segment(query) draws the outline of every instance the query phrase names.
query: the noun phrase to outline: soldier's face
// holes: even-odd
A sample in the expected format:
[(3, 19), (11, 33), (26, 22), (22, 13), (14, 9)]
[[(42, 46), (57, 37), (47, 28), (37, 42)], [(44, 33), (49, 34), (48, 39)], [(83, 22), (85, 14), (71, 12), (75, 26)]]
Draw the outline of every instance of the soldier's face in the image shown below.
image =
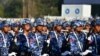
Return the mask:
[(35, 32), (35, 27), (32, 27), (32, 32)]
[(14, 32), (18, 32), (19, 31), (19, 27), (14, 27), (13, 30)]
[(25, 30), (30, 30), (31, 27), (30, 24), (25, 24), (24, 27)]
[(3, 31), (5, 32), (9, 32), (9, 26), (4, 26)]
[(69, 26), (64, 29), (70, 31), (71, 29), (71, 27)]
[(9, 32), (11, 29), (11, 27), (9, 27)]
[(96, 32), (100, 32), (100, 25), (97, 25), (94, 27)]
[(48, 30), (46, 26), (44, 26), (43, 29), (44, 33), (45, 32)]
[(83, 30), (83, 26), (78, 26), (80, 27), (76, 27), (76, 31), (82, 32), (81, 31)]
[(61, 31), (62, 27), (63, 26), (57, 26), (56, 25), (55, 30), (60, 31)]
[(85, 28), (85, 29), (89, 31), (91, 27), (90, 25), (86, 25)]
[(42, 32), (43, 30), (43, 26), (37, 26), (36, 29), (37, 31)]

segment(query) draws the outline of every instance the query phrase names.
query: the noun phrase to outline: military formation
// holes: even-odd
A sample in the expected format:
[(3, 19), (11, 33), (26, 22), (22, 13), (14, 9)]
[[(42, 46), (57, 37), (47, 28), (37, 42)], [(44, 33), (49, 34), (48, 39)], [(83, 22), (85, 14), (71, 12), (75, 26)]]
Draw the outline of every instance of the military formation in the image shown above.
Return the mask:
[(0, 21), (0, 56), (9, 56), (10, 53), (15, 52), (17, 56), (99, 56), (100, 54), (100, 23), (100, 19), (88, 20), (89, 21), (83, 20), (78, 20), (78, 19), (70, 21), (63, 20), (59, 19), (55, 19), (54, 21), (50, 22), (42, 18), (36, 18), (34, 22), (30, 22), (32, 21), (28, 19), (23, 19), (17, 22), (15, 22), (4, 20)]

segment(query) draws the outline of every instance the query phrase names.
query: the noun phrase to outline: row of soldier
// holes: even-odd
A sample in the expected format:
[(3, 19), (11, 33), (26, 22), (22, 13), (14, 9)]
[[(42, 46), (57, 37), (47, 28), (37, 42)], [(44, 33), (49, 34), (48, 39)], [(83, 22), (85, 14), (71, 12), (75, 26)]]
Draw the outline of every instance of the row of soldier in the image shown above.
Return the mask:
[(29, 22), (31, 21), (27, 19), (23, 19), (19, 22), (15, 22), (11, 24), (9, 23), (12, 23), (6, 20), (1, 21), (0, 24), (0, 56), (7, 56), (10, 54), (8, 53), (16, 52), (17, 54), (17, 56), (44, 56), (42, 55), (51, 56), (95, 56), (100, 55), (100, 47), (99, 49), (100, 45), (100, 19), (96, 19), (91, 21), (90, 23), (90, 21), (78, 20), (74, 20), (70, 22), (68, 21), (64, 21), (57, 19), (56, 19), (52, 22), (46, 22), (44, 19), (38, 18), (33, 22)]

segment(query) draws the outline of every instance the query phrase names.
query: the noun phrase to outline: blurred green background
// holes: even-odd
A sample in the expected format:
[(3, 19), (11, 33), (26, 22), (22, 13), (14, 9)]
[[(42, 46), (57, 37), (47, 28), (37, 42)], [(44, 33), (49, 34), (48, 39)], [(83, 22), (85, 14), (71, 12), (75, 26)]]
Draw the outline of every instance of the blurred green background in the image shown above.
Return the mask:
[(63, 2), (63, 0), (0, 0), (0, 17), (3, 17), (6, 18), (4, 17), (8, 18), (7, 17), (11, 18), (9, 17), (13, 18), (11, 17), (15, 18), (24, 17), (22, 18), (35, 17), (39, 17), (48, 16), (46, 15), (55, 16), (53, 15), (59, 16), (61, 12), (61, 5)]

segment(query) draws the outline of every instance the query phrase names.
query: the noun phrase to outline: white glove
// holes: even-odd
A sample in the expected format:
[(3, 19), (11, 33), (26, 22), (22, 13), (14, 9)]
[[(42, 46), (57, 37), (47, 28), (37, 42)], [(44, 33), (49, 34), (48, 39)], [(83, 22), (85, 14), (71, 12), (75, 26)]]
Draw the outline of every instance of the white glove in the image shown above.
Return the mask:
[(12, 52), (11, 54), (10, 52), (8, 56), (16, 56), (17, 53), (16, 52)]
[(49, 54), (44, 54), (41, 56), (49, 56)]
[(49, 40), (48, 38), (47, 43), (50, 44), (50, 39)]
[(67, 51), (64, 52), (60, 55), (65, 56), (69, 54), (70, 56), (71, 52)]
[(48, 47), (50, 43), (50, 39), (47, 40), (48, 45), (47, 45)]
[(91, 50), (87, 50), (84, 52), (80, 53), (80, 55), (86, 55), (90, 53), (92, 53), (92, 51)]

